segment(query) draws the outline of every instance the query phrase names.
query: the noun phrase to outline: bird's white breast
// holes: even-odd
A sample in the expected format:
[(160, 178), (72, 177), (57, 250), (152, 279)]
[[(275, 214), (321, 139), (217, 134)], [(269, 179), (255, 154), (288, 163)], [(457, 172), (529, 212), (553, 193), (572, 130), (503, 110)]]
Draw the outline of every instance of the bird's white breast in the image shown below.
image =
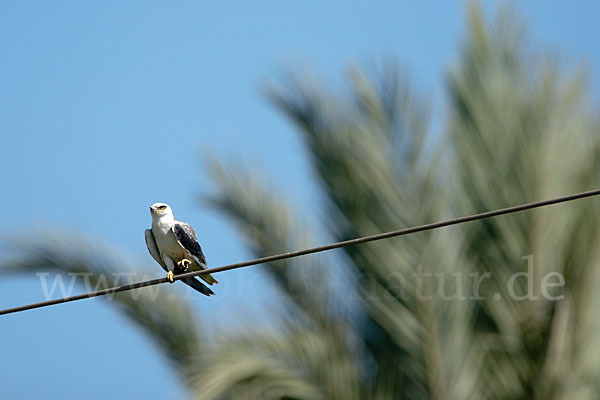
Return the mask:
[(180, 245), (176, 239), (174, 234), (171, 228), (172, 228), (173, 223), (169, 221), (163, 221), (160, 220), (152, 222), (152, 231), (158, 248), (160, 252), (166, 254), (176, 262), (187, 256), (186, 252)]

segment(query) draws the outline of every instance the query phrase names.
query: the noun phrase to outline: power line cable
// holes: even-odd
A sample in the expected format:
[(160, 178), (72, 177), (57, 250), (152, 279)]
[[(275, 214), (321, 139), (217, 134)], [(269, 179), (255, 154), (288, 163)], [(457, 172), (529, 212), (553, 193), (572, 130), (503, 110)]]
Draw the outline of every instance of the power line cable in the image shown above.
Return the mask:
[[(186, 278), (227, 271), (260, 264), (326, 251), (348, 246), (410, 234), (468, 222), (522, 211), (599, 195), (600, 189), (593, 190), (547, 200), (529, 203), (443, 221), (362, 237), (301, 250), (289, 252), (222, 266), (204, 270), (175, 275), (174, 280), (180, 280)], [(64, 303), (111, 294), (165, 283), (169, 282), (166, 277), (162, 278), (129, 284), (86, 293), (0, 310), (0, 315), (9, 314)]]

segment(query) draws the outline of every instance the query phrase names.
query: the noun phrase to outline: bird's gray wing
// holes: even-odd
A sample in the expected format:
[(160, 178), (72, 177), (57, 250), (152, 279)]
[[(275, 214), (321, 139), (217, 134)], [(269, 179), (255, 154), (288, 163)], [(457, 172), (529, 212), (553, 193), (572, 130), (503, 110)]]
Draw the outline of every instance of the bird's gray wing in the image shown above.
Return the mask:
[[(194, 229), (190, 225), (180, 221), (175, 221), (172, 228), (175, 237), (178, 242), (190, 255), (194, 259), (195, 263), (199, 269), (207, 269), (206, 260), (201, 248), (197, 240)], [(210, 285), (219, 283), (211, 274), (200, 275), (200, 278)]]
[(195, 260), (202, 268), (206, 269), (206, 260), (201, 248), (197, 240), (195, 232), (193, 228), (188, 224), (180, 221), (176, 221), (173, 225), (173, 231), (178, 242)]
[(145, 229), (145, 239), (148, 250), (151, 255), (161, 266), (165, 271), (169, 271), (167, 267), (164, 263), (160, 255), (160, 252), (157, 245), (153, 234), (151, 229)]

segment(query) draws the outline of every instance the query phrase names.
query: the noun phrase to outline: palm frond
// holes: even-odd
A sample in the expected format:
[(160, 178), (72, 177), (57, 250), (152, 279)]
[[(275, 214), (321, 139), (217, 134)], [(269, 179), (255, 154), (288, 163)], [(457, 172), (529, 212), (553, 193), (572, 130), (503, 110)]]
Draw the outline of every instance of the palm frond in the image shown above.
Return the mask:
[[(444, 206), (437, 200), (444, 195), (434, 178), (437, 173), (437, 151), (425, 151), (428, 112), (426, 106), (398, 76), (387, 69), (380, 81), (368, 79), (361, 71), (353, 70), (351, 75), (352, 101), (348, 102), (329, 97), (319, 90), (294, 81), (287, 92), (271, 91), (270, 98), (299, 128), (329, 202), (326, 214), (330, 218), (325, 225), (333, 228), (330, 234), (339, 240), (386, 231), (434, 220), (443, 214)], [(396, 387), (399, 393), (409, 393), (411, 397), (446, 398), (449, 388), (446, 376), (457, 369), (445, 364), (441, 351), (441, 335), (454, 321), (441, 322), (440, 317), (454, 307), (465, 308), (463, 304), (422, 300), (418, 287), (412, 284), (415, 279), (443, 271), (437, 262), (425, 262), (423, 254), (442, 254), (443, 248), (434, 246), (431, 235), (425, 234), (362, 245), (344, 249), (349, 261), (348, 266), (357, 279), (364, 309), (362, 336), (382, 374), (404, 382)], [(470, 313), (462, 311), (456, 325), (468, 323)], [(459, 242), (447, 237), (445, 246), (459, 246)], [(471, 361), (464, 361), (462, 372), (470, 369)], [(466, 385), (463, 394), (475, 389), (475, 385)]]
[[(450, 87), (453, 109), (449, 132), (456, 151), (456, 171), (460, 181), (458, 195), (461, 213), (477, 212), (590, 189), (596, 185), (597, 179), (596, 143), (586, 108), (580, 78), (563, 79), (548, 61), (529, 54), (521, 28), (513, 14), (503, 11), (494, 25), (487, 24), (479, 8), (473, 6), (470, 17), (470, 40), (464, 50), (460, 66), (451, 76)], [(574, 363), (571, 337), (581, 322), (577, 318), (588, 300), (569, 294), (578, 292), (578, 287), (596, 274), (590, 247), (598, 238), (597, 223), (586, 223), (599, 213), (594, 202), (581, 202), (493, 219), (466, 226), (465, 233), (473, 265), (480, 272), (491, 272), (493, 280), (483, 288), (488, 299), (499, 292), (503, 301), (485, 301), (478, 325), (509, 339), (501, 352), (489, 352), (497, 360), (486, 365), (494, 371), (489, 373), (489, 387), (498, 389), (490, 397), (497, 398), (537, 395), (541, 398), (550, 398), (550, 394), (569, 393), (579, 383), (557, 372), (556, 368)], [(557, 302), (547, 300), (541, 291), (543, 279), (551, 273), (559, 273), (566, 278), (565, 299)], [(524, 278), (517, 282), (516, 296), (531, 295), (531, 300), (519, 300), (508, 291), (507, 284), (515, 273), (527, 271), (528, 261), (532, 263), (531, 287)], [(506, 373), (501, 381), (498, 376), (498, 362)]]
[[(0, 271), (14, 271), (26, 274), (45, 272), (69, 276), (69, 281), (74, 274), (79, 274), (89, 280), (87, 290), (102, 289), (118, 284), (131, 283), (125, 279), (134, 281), (148, 279), (150, 275), (156, 276), (155, 270), (146, 273), (122, 257), (117, 256), (113, 248), (96, 240), (92, 242), (79, 235), (75, 237), (59, 232), (40, 232), (34, 235), (16, 236), (3, 245), (9, 256), (2, 259)], [(178, 296), (169, 295), (167, 288), (158, 286), (120, 293), (105, 297), (110, 303), (115, 305), (148, 333), (149, 337), (159, 346), (162, 351), (177, 367), (181, 367), (200, 350), (199, 338), (201, 334), (196, 318), (188, 305)], [(82, 278), (80, 284), (85, 282)]]

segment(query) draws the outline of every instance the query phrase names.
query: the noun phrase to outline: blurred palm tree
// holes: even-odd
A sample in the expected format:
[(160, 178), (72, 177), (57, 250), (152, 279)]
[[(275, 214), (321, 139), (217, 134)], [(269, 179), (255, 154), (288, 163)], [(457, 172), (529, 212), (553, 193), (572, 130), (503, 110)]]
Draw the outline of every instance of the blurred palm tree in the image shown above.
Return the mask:
[[(363, 399), (458, 399), (599, 398), (600, 338), (596, 333), (600, 328), (599, 260), (598, 201), (588, 200), (481, 221), (450, 228), (346, 248), (325, 256), (300, 257), (263, 266), (282, 297), (282, 305), (271, 312), (271, 327), (217, 335), (209, 342), (198, 340), (207, 337), (187, 302), (144, 290), (116, 295), (116, 303), (151, 335), (179, 371), (182, 381), (194, 396), (203, 399)], [(370, 74), (354, 68), (349, 71), (349, 93), (335, 97), (321, 87), (294, 77), (266, 91), (270, 101), (297, 126), (312, 166), (323, 205), (320, 227), (312, 227), (248, 167), (212, 160), (209, 169), (218, 189), (207, 200), (235, 222), (257, 257), (311, 246), (315, 237), (341, 240), (561, 195), (598, 187), (598, 127), (584, 93), (585, 82), (578, 73), (565, 80), (553, 60), (532, 53), (512, 12), (500, 11), (492, 23), (486, 20), (478, 6), (469, 7), (469, 32), (457, 65), (448, 77), (449, 115), (443, 134), (432, 134), (428, 104), (418, 96), (396, 66), (389, 62)], [(122, 261), (108, 258), (102, 249), (69, 245), (68, 237), (52, 235), (23, 239), (14, 246), (15, 257), (6, 267), (35, 271), (51, 269), (74, 272), (92, 272), (92, 285), (103, 272), (122, 271)], [(542, 282), (551, 271), (564, 277), (565, 285), (543, 293)], [(516, 279), (514, 294), (508, 284), (516, 272), (526, 272), (531, 279)], [(549, 295), (563, 297), (558, 301), (548, 300)]]

